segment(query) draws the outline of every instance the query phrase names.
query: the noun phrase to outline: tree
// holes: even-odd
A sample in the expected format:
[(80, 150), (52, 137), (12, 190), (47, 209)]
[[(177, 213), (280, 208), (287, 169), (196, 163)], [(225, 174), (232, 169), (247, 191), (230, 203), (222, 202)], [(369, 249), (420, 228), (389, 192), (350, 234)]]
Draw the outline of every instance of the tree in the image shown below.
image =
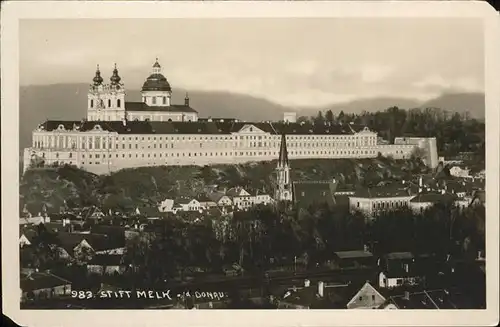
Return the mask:
[(300, 123), (305, 123), (309, 122), (309, 118), (306, 116), (300, 116), (297, 118), (297, 122)]
[(325, 116), (325, 120), (328, 122), (333, 123), (334, 121), (334, 116), (332, 110), (327, 110)]

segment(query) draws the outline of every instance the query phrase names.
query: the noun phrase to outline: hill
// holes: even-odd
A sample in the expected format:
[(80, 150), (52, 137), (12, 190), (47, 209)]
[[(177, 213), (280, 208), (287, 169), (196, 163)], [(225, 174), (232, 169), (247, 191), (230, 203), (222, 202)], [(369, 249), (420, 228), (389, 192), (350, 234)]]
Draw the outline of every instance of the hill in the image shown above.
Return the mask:
[[(238, 165), (190, 166), (177, 167), (173, 166), (147, 167), (122, 170), (108, 175), (98, 176), (77, 168), (68, 166), (55, 168), (28, 170), (21, 179), (20, 194), (20, 204), (36, 211), (44, 204), (50, 209), (58, 211), (65, 201), (68, 206), (80, 207), (94, 204), (107, 208), (113, 207), (131, 208), (147, 205), (155, 205), (167, 198), (177, 198), (182, 196), (195, 197), (206, 190), (209, 185), (217, 185), (228, 188), (236, 186), (242, 186), (251, 190), (261, 190), (271, 195), (276, 162), (261, 162)], [(384, 180), (408, 178), (412, 173), (426, 171), (425, 165), (409, 160), (396, 161), (385, 158), (376, 159), (300, 160), (292, 160), (292, 180), (328, 180), (337, 179), (340, 187), (349, 185), (353, 187), (367, 182), (376, 183)]]
[(446, 109), (453, 112), (463, 113), (468, 112), (470, 113), (472, 117), (482, 119), (485, 117), (485, 97), (483, 93), (448, 93), (440, 96), (434, 99), (428, 101), (422, 104), (421, 107), (435, 108), (439, 108)]

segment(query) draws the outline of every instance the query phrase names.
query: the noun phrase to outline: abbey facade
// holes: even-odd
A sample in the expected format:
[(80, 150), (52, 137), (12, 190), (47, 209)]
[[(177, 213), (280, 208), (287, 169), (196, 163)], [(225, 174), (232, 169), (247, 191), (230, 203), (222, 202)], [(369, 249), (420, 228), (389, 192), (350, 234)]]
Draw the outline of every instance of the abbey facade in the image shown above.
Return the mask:
[(62, 121), (48, 120), (40, 124), (32, 133), (32, 146), (24, 150), (24, 170), (41, 161), (44, 165), (61, 164), (70, 164), (98, 174), (104, 174), (126, 168), (148, 166), (229, 164), (278, 159), (282, 135), (286, 138), (288, 160), (312, 158), (334, 159), (343, 158), (375, 158), (379, 153), (399, 159), (409, 158), (417, 148), (424, 156), (427, 166), (436, 167), (438, 163), (436, 138), (396, 138), (394, 144), (379, 144), (377, 134), (365, 127), (351, 124), (331, 124), (313, 125), (295, 122), (293, 115), (286, 113), (283, 122), (244, 122), (233, 119), (228, 120), (199, 118), (196, 110), (191, 107), (187, 94), (183, 104), (173, 104), (171, 100), (172, 88), (162, 72), (160, 64), (156, 60), (152, 72), (143, 85), (141, 93), (142, 102), (125, 102), (125, 88), (115, 66), (109, 83), (104, 85), (99, 68), (89, 88), (87, 118), (80, 121)]

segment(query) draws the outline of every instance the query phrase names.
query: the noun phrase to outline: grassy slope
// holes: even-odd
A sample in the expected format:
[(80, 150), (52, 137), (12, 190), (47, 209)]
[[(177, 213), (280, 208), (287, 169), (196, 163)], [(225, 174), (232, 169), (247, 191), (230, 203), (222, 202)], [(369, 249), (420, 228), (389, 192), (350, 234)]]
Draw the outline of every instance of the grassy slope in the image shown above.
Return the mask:
[[(35, 211), (45, 202), (49, 209), (58, 210), (63, 205), (65, 198), (69, 205), (81, 206), (92, 204), (99, 204), (109, 207), (119, 205), (130, 208), (140, 205), (153, 205), (169, 197), (187, 196), (191, 197), (202, 193), (207, 185), (215, 184), (228, 187), (239, 185), (271, 192), (274, 178), (275, 161), (236, 165), (216, 165), (208, 167), (188, 166), (181, 167), (169, 166), (125, 169), (107, 176), (100, 176), (72, 167), (27, 171), (21, 181), (20, 193), (21, 207), (25, 204)], [(425, 170), (422, 165), (411, 161), (395, 161), (384, 158), (379, 159), (301, 160), (291, 161), (291, 169), (292, 180), (330, 180), (335, 177), (341, 185), (358, 185), (364, 180), (377, 181), (390, 178), (399, 179), (406, 177), (413, 172)]]

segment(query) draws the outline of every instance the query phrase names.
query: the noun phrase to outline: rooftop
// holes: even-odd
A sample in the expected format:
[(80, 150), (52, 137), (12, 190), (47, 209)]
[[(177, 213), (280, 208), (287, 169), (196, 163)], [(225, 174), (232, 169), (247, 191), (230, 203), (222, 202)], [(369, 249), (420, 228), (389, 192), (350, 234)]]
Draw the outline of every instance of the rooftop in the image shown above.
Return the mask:
[(51, 288), (58, 286), (67, 285), (71, 284), (71, 282), (67, 280), (57, 276), (49, 273), (36, 272), (30, 274), (26, 276), (21, 276), (20, 282), (23, 292), (27, 292), (31, 291), (36, 290)]
[(354, 250), (352, 251), (343, 251), (335, 252), (335, 253), (340, 259), (355, 258), (360, 258), (373, 257), (373, 255), (371, 252), (362, 250)]
[[(267, 122), (241, 122), (231, 121), (217, 122), (211, 121), (181, 122), (135, 121), (127, 121), (125, 125), (122, 121), (72, 121), (48, 120), (39, 125), (41, 129), (48, 131), (54, 131), (61, 127), (65, 130), (77, 130), (82, 132), (93, 131), (100, 127), (103, 131), (115, 132), (119, 134), (201, 134), (228, 135), (239, 132), (246, 125), (252, 125), (266, 133), (273, 135), (280, 135), (284, 133), (288, 135), (311, 135), (316, 138), (319, 135), (350, 135), (354, 134), (353, 130), (348, 125), (314, 125), (297, 123)], [(146, 108), (143, 103), (128, 102), (133, 108)], [(178, 106), (179, 109), (186, 109), (185, 106)], [(177, 106), (171, 106), (170, 109)]]

